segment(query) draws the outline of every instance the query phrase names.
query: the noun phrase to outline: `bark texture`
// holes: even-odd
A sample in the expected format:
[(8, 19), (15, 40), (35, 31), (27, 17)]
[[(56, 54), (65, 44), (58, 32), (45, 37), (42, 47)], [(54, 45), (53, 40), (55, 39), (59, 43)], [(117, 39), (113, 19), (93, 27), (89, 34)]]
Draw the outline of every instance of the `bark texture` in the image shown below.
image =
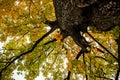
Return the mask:
[[(60, 28), (61, 32), (62, 33), (64, 37), (69, 36), (71, 36), (76, 44), (80, 46), (82, 49), (81, 51), (85, 52), (83, 53), (87, 52), (87, 47), (89, 47), (89, 46), (88, 42), (87, 42), (82, 34), (80, 34), (81, 32), (84, 33), (88, 33), (87, 31), (87, 27), (89, 26), (93, 26), (97, 28), (99, 30), (104, 31), (108, 31), (115, 27), (116, 26), (120, 26), (120, 1), (118, 0), (53, 0), (53, 3), (55, 10), (57, 26)], [(118, 59), (117, 58), (105, 48), (102, 45), (102, 47), (116, 59)], [(70, 70), (66, 79), (69, 80), (70, 78)], [(76, 58), (78, 59), (81, 54), (78, 54)], [(118, 80), (118, 74), (116, 78), (116, 80)], [(119, 74), (119, 69), (118, 72)]]
[(71, 36), (76, 43), (77, 45), (81, 46), (82, 49), (84, 49), (89, 46), (87, 42), (84, 38), (80, 33), (81, 32), (87, 32), (87, 27), (90, 26), (94, 26), (98, 29), (104, 31), (110, 30), (111, 29), (115, 26), (118, 25), (119, 27), (120, 23), (120, 1), (118, 0), (53, 0), (53, 3), (55, 8), (55, 12), (58, 24), (58, 26), (61, 30), (62, 33), (64, 37), (69, 36)]
[(109, 0), (107, 1), (108, 0), (104, 1), (98, 4), (98, 6), (93, 8), (92, 21), (94, 26), (101, 30), (105, 30), (103, 31), (109, 30), (116, 26), (120, 26), (120, 1), (118, 0)]

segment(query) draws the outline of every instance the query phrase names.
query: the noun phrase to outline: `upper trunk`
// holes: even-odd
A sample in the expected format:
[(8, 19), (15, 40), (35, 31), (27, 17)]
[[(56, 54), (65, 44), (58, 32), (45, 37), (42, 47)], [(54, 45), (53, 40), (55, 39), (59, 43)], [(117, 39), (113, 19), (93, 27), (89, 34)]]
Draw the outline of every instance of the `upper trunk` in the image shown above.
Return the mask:
[(61, 31), (64, 37), (65, 36), (71, 36), (76, 43), (77, 45), (81, 46), (81, 48), (85, 50), (88, 45), (87, 41), (84, 38), (80, 33), (80, 31), (83, 32), (87, 32), (87, 27), (92, 25), (99, 29), (103, 31), (109, 30), (115, 26), (118, 25), (120, 25), (120, 1), (118, 0), (87, 0), (53, 0), (53, 3), (55, 8), (55, 12), (57, 20), (56, 20)]
[(75, 25), (81, 24), (82, 20), (83, 22), (83, 17), (81, 17), (81, 11), (77, 6), (76, 8), (75, 1), (69, 0), (53, 0), (55, 8), (56, 17), (60, 27), (61, 28), (64, 30), (66, 30), (74, 26)]
[(103, 30), (107, 30), (112, 27), (118, 25), (119, 25), (120, 21), (120, 1), (118, 0), (104, 0), (106, 1), (102, 0), (53, 0), (53, 2), (54, 4), (56, 17), (59, 24), (59, 27), (63, 29), (63, 30), (67, 30), (75, 28), (76, 25), (80, 25), (79, 27), (80, 29), (84, 29), (89, 25), (93, 25), (99, 29)]

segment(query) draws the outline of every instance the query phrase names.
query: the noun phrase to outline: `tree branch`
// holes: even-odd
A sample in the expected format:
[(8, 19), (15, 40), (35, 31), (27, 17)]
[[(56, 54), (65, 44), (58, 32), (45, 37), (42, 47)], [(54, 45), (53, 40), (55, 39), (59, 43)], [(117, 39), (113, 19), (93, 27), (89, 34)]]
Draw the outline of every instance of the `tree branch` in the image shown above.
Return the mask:
[[(83, 52), (83, 50), (81, 50), (77, 55), (75, 59), (77, 59), (77, 61)], [(68, 70), (68, 74), (67, 77), (63, 80), (70, 80), (70, 76), (71, 72), (69, 71)]]
[(104, 51), (96, 47), (97, 50), (102, 53), (106, 53)]
[(107, 79), (112, 80), (110, 78), (103, 76), (96, 76), (94, 77), (106, 79), (109, 80)]
[(70, 76), (71, 72), (69, 71), (68, 70), (68, 74), (67, 77), (63, 80), (70, 80)]
[(85, 59), (85, 53), (83, 53), (83, 60), (85, 68), (85, 72), (86, 80), (88, 80), (87, 69), (87, 67)]
[(119, 80), (119, 79), (120, 67), (117, 71), (115, 78), (115, 80)]
[(100, 56), (96, 56), (93, 58), (98, 58), (102, 59), (106, 61), (108, 61), (108, 60)]
[(117, 57), (116, 57), (105, 47), (99, 42), (88, 32), (86, 33), (96, 42), (105, 50), (115, 59), (118, 61)]
[(8, 68), (11, 64), (21, 57), (33, 51), (35, 48), (39, 43), (41, 41), (51, 33), (57, 28), (55, 24), (54, 26), (52, 26), (51, 30), (42, 36), (41, 38), (37, 40), (31, 49), (26, 52), (23, 53), (15, 57), (12, 61), (7, 64), (6, 65), (4, 68), (0, 70), (0, 78), (2, 76), (2, 72)]
[(46, 24), (52, 28), (52, 27), (56, 26), (57, 27), (58, 26), (58, 22), (56, 21), (52, 21), (46, 20), (45, 23)]
[(82, 49), (77, 55), (75, 59), (77, 59), (77, 61), (83, 52)]
[[(29, 65), (32, 65), (41, 58), (41, 53), (37, 58), (32, 61), (31, 61)], [(53, 49), (48, 53), (47, 57), (51, 54), (49, 53), (53, 53), (51, 52), (55, 49)]]

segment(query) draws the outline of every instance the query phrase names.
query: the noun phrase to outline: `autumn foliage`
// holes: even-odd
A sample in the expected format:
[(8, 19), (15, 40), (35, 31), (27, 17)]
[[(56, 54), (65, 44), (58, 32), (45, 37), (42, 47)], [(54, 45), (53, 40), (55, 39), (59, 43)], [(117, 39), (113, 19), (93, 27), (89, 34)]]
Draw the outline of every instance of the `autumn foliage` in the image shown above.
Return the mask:
[(77, 59), (77, 57), (81, 50), (82, 50), (80, 46), (78, 46), (70, 36), (63, 36), (58, 27), (54, 30), (52, 32), (52, 28), (49, 25), (44, 23), (48, 20), (50, 21), (54, 21), (56, 20), (54, 7), (53, 5), (53, 1), (51, 0), (0, 0), (0, 43), (4, 43), (0, 50), (0, 80), (14, 80), (12, 75), (14, 70), (18, 71), (18, 75), (22, 74), (22, 72), (25, 72), (25, 79), (28, 80), (34, 80), (41, 72), (45, 78), (45, 80), (64, 80), (67, 76), (68, 78), (68, 72), (71, 72), (70, 76), (70, 80), (79, 80), (80, 78), (84, 79), (89, 78), (89, 80), (106, 80), (115, 79), (120, 68), (119, 64), (120, 64), (118, 53), (119, 53), (119, 46), (120, 42), (119, 39), (120, 34), (120, 30), (119, 26), (114, 26), (116, 27), (111, 30), (106, 32), (102, 31), (98, 31), (95, 27), (88, 27), (88, 33), (81, 33), (84, 37), (90, 46), (87, 53), (81, 54), (83, 53), (83, 51)]

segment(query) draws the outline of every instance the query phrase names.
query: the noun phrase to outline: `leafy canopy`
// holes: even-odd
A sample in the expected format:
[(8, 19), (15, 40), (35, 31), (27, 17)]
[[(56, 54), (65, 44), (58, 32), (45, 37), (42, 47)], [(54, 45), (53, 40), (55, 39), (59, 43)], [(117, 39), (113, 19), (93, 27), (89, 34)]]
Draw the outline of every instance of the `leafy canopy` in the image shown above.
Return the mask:
[(91, 47), (90, 52), (82, 56), (77, 60), (76, 57), (80, 50), (80, 47), (75, 44), (71, 37), (68, 37), (63, 40), (63, 38), (61, 34), (59, 29), (57, 29), (52, 33), (48, 36), (43, 39), (36, 45), (37, 41), (47, 33), (49, 32), (50, 28), (51, 27), (44, 23), (47, 20), (53, 21), (57, 18), (55, 18), (55, 13), (52, 0), (0, 0), (0, 41), (5, 44), (4, 45), (1, 49), (0, 56), (0, 61), (1, 79), (4, 80), (12, 80), (13, 71), (17, 69), (18, 71), (18, 75), (20, 75), (24, 70), (25, 72), (25, 76), (26, 80), (33, 80), (38, 76), (41, 71), (47, 80), (62, 80), (66, 78), (68, 74), (67, 74), (69, 70), (72, 74), (71, 75), (71, 80), (78, 80), (80, 77), (85, 78), (87, 74), (88, 75), (90, 80), (101, 80), (101, 78), (109, 80), (111, 77), (115, 77), (116, 70), (118, 70), (118, 63), (114, 57), (112, 56), (113, 54), (116, 58), (118, 51), (117, 53), (118, 48), (115, 39), (117, 39), (119, 35), (119, 27), (117, 26), (112, 30), (108, 32), (100, 32), (93, 28), (90, 28), (89, 33), (98, 41), (108, 50), (112, 53), (110, 54), (101, 46), (92, 39), (88, 34), (83, 34), (90, 43)]

